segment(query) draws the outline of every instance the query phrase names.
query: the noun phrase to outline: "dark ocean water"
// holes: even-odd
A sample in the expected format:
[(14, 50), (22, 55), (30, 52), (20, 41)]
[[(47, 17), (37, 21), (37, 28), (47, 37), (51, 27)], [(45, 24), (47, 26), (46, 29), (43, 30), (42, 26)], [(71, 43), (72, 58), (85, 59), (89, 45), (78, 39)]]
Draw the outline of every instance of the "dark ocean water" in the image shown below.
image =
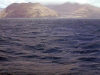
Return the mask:
[(100, 75), (100, 20), (86, 19), (87, 20), (79, 19), (78, 20), (72, 19), (1, 19), (0, 22), (0, 71), (1, 75)]

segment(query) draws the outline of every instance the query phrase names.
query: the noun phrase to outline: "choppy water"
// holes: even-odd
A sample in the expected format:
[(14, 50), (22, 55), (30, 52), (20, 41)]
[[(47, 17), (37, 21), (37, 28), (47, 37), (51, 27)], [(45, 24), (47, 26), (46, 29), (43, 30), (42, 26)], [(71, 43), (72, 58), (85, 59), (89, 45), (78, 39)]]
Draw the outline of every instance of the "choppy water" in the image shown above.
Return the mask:
[(72, 19), (73, 20), (63, 19), (1, 19), (0, 22), (0, 70), (1, 74), (10, 75), (10, 74), (17, 75), (100, 75), (100, 20), (88, 20), (90, 19), (82, 20), (83, 19), (78, 20)]

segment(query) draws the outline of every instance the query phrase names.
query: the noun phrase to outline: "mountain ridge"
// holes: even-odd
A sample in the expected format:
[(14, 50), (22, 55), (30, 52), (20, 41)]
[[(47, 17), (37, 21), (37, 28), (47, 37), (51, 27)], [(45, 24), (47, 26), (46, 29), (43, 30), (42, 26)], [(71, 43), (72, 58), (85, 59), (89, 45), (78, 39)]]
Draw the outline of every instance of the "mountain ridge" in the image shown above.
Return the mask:
[[(60, 17), (73, 18), (100, 18), (100, 8), (89, 4), (85, 4), (71, 3), (68, 2), (63, 4), (57, 5), (48, 5), (47, 7), (52, 9), (56, 11), (60, 14)], [(92, 12), (91, 13), (91, 11), (92, 11)]]
[(85, 19), (85, 18), (87, 19), (88, 18), (92, 19), (90, 18), (96, 19), (100, 19), (100, 8), (89, 4), (84, 4), (74, 3), (70, 3), (68, 2), (63, 4), (59, 4), (55, 5), (56, 4), (51, 5), (47, 5), (45, 6), (39, 3), (34, 3), (28, 2), (30, 3), (14, 3), (10, 5), (6, 8), (1, 11), (0, 14), (0, 18), (37, 18), (50, 17), (65, 18), (81, 18)]
[(42, 17), (55, 17), (59, 15), (56, 13), (57, 12), (51, 9), (46, 7), (47, 6), (42, 5), (39, 3), (14, 3), (10, 5), (2, 11), (0, 17), (3, 18), (29, 18)]

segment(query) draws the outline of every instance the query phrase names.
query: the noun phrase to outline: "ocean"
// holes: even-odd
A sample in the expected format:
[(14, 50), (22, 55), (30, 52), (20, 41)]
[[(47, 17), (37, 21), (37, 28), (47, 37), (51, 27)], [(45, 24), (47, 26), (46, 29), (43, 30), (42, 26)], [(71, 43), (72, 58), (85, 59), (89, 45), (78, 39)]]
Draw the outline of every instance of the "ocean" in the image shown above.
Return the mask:
[(100, 75), (100, 19), (0, 19), (0, 75)]

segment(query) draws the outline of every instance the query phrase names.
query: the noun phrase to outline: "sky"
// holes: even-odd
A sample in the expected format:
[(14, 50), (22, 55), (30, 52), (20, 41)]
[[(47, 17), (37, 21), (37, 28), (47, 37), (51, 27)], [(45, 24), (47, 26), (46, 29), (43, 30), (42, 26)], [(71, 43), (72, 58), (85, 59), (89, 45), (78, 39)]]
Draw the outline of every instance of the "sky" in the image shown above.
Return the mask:
[(75, 2), (83, 4), (89, 4), (94, 5), (100, 7), (100, 0), (0, 0), (0, 8), (4, 8), (11, 4), (12, 3), (20, 3), (25, 2), (25, 3), (29, 2), (33, 2), (34, 3), (38, 2), (42, 4), (61, 4), (67, 2), (77, 3)]

